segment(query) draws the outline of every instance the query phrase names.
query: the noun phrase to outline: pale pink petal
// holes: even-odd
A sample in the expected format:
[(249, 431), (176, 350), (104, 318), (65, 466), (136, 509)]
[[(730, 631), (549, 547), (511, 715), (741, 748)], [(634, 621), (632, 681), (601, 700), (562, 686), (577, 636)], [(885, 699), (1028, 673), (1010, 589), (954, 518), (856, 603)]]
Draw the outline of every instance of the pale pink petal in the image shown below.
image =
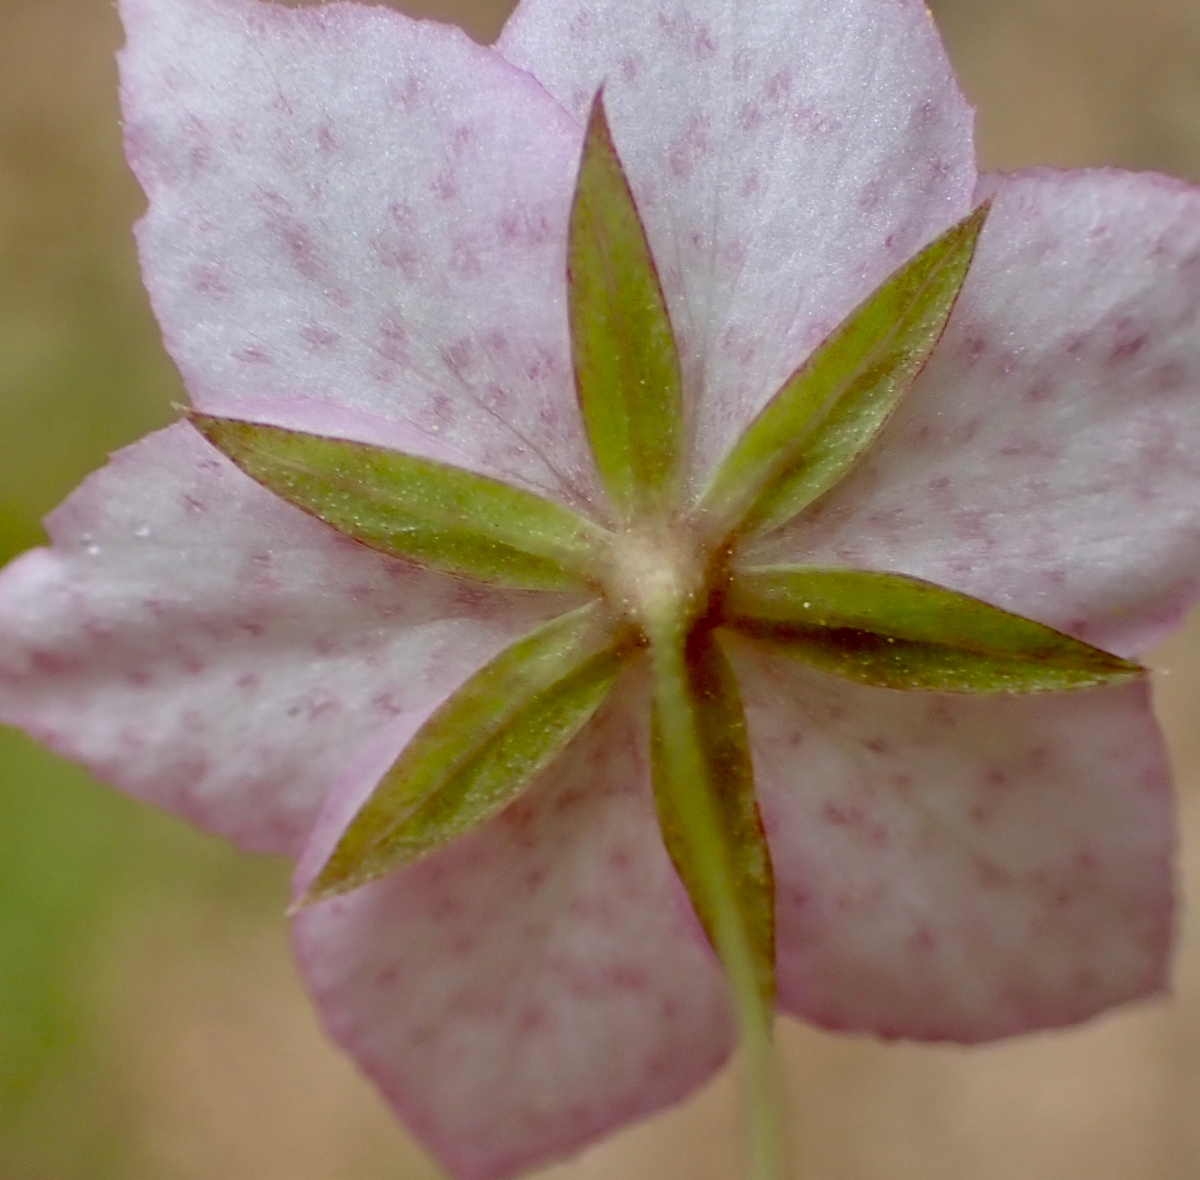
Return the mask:
[(580, 122), (601, 83), (617, 147), (628, 171), (666, 290), (691, 399), (698, 402), (694, 475), (706, 471), (757, 409), (854, 305), (932, 236), (966, 213), (975, 183), (970, 111), (957, 88), (927, 9), (914, 0), (523, 0), (497, 45), (510, 60), (534, 73)]
[(496, 1180), (573, 1151), (607, 1131), (687, 1095), (727, 1057), (733, 1037), (723, 977), (690, 912), (658, 835), (648, 780), (643, 696), (623, 681), (617, 694), (524, 798), (485, 826), (406, 870), (346, 896), (305, 910), (295, 921), (295, 941), (304, 972), (332, 1035), (360, 1064), (400, 1115), (458, 1180)]
[(121, 0), (129, 43), (120, 55), (128, 157), (151, 202), (137, 232), (145, 277), (166, 342), (198, 407), (236, 414), (245, 402), (309, 400), (366, 412), (457, 448), (479, 468), (581, 503), (594, 495), (592, 470), (575, 409), (565, 312), (565, 228), (581, 137), (579, 130), (533, 80), (450, 26), (413, 21), (385, 8), (337, 4), (296, 10), (247, 0)]
[(47, 521), (53, 547), (29, 552), (0, 573), (0, 721), (20, 726), (60, 752), (87, 764), (97, 776), (257, 851), (299, 853), (323, 794), (374, 736), (446, 692), (557, 604), (554, 598), (492, 593), (394, 561), (344, 538), (256, 485), (185, 425), (177, 425), (116, 454), (109, 466), (88, 479)]
[(997, 201), (945, 339), (873, 453), (829, 496), (770, 546), (771, 556), (827, 564), (863, 566), (913, 574), (971, 593), (1121, 653), (1137, 653), (1170, 631), (1200, 591), (1200, 190), (1166, 178), (1113, 172), (1040, 172), (986, 180)]
[(882, 1036), (972, 1042), (1083, 1020), (1107, 1007), (1165, 989), (1172, 928), (1173, 805), (1165, 756), (1144, 684), (1062, 694), (999, 697), (939, 696), (883, 690), (834, 679), (738, 643), (736, 654), (746, 698), (755, 770), (776, 871), (780, 1005), (829, 1028), (868, 1031)]

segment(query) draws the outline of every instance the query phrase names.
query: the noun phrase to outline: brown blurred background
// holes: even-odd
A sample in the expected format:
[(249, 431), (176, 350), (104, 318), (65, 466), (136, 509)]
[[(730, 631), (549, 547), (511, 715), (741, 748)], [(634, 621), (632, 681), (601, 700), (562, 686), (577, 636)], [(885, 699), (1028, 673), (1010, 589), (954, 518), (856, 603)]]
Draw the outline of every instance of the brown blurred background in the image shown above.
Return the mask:
[[(15, 734), (0, 732), (0, 1180), (430, 1180), (438, 1174), (316, 1028), (287, 956), (283, 921), (286, 865), (246, 857), (97, 786)], [(0, 0), (0, 560), (40, 541), (39, 518), (112, 449), (167, 421), (180, 390), (140, 291), (129, 230), (141, 200), (120, 156), (113, 59), (121, 34), (109, 0)], [(782, 1037), (801, 1180), (1200, 1180), (1200, 910), (1186, 912), (1175, 999), (1108, 1016), (1084, 1028), (976, 1051), (884, 1046), (788, 1026)], [(1200, 0), (941, 0), (933, 6), (968, 94), (978, 106), (984, 166), (1111, 164), (1172, 172), (1200, 182)], [(731, 1180), (741, 1174), (730, 1082), (720, 1078), (690, 1103), (543, 1175), (543, 1180)], [(1158, 703), (1176, 757), (1184, 828), (1184, 893), (1200, 899), (1200, 617), (1156, 655)], [(460, 21), (480, 40), (496, 35), (508, 5), (501, 0), (411, 0), (408, 11)]]

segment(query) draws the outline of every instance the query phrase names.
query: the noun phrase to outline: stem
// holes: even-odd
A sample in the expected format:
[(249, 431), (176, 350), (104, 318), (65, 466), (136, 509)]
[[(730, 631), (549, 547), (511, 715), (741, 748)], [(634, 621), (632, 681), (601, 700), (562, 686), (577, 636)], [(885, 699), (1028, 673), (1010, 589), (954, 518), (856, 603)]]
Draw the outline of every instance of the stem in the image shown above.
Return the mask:
[(787, 1180), (788, 1172), (776, 1059), (771, 1027), (753, 1015), (739, 1012), (742, 1054), (740, 1083), (750, 1158), (750, 1175), (753, 1180)]

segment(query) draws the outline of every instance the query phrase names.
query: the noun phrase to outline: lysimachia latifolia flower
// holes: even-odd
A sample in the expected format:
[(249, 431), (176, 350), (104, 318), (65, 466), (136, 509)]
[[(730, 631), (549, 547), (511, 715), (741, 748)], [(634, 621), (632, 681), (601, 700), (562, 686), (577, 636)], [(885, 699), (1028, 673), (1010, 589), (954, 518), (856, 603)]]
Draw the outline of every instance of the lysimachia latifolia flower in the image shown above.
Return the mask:
[(1136, 655), (1178, 622), (1200, 580), (1200, 193), (1172, 180), (1107, 171), (976, 177), (970, 120), (924, 6), (915, 0), (524, 0), (494, 49), (446, 27), (356, 5), (290, 10), (245, 0), (123, 0), (122, 88), (129, 159), (150, 200), (138, 233), (146, 286), (193, 403), (186, 420), (119, 453), (48, 520), (51, 546), (17, 559), (0, 578), (0, 714), (124, 789), (254, 849), (297, 857), (296, 951), (328, 1028), (451, 1171), (466, 1180), (506, 1177), (686, 1095), (725, 1060), (740, 1030), (761, 1077), (773, 1007), (833, 1028), (969, 1043), (1074, 1021), (1165, 987), (1171, 932), (1171, 804), (1165, 758)]

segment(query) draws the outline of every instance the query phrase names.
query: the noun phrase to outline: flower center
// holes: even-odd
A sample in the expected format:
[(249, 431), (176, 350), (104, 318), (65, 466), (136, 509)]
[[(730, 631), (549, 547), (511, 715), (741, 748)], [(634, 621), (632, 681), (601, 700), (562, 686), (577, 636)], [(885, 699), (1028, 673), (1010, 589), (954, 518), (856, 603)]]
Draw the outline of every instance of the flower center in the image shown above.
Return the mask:
[(686, 629), (709, 611), (714, 587), (720, 580), (717, 571), (718, 564), (691, 530), (680, 524), (649, 529), (629, 529), (619, 534), (614, 542), (603, 581), (605, 593), (611, 604), (637, 625), (647, 637), (667, 629)]

